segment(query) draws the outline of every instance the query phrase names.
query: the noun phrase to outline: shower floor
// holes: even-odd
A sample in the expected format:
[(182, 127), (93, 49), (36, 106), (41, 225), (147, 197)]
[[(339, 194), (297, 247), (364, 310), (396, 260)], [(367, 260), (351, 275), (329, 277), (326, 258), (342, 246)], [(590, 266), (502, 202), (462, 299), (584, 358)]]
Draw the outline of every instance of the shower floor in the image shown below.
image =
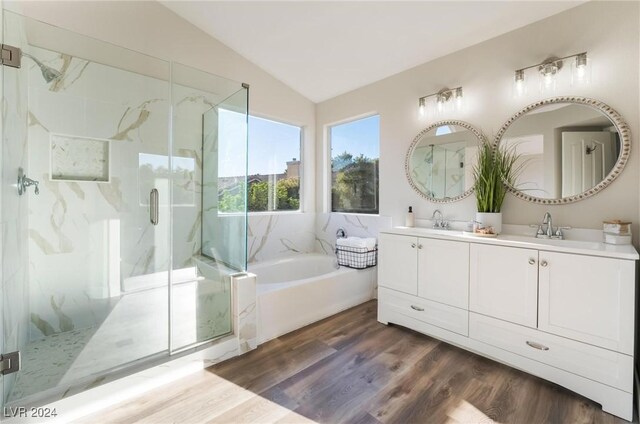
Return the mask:
[[(22, 360), (21, 369), (17, 374), (15, 381), (8, 391), (7, 403), (14, 403), (57, 387), (69, 387), (79, 380), (98, 375), (106, 371), (155, 354), (169, 351), (168, 312), (168, 289), (164, 287), (122, 295), (100, 326), (85, 328), (54, 334), (27, 344), (21, 351)], [(227, 333), (231, 331), (230, 300), (229, 288), (222, 283), (209, 280), (200, 280), (173, 285), (172, 346), (174, 350)]]

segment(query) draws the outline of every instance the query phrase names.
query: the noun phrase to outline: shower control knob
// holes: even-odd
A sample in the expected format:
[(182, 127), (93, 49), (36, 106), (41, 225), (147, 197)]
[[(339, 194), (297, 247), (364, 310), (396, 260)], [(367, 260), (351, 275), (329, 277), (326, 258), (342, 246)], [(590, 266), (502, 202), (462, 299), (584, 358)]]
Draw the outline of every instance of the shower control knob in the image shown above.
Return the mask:
[(34, 192), (37, 196), (40, 192), (39, 187), (39, 181), (37, 181), (27, 177), (24, 173), (23, 169), (19, 168), (18, 172), (17, 187), (19, 195), (23, 195), (27, 192), (27, 188), (34, 185)]

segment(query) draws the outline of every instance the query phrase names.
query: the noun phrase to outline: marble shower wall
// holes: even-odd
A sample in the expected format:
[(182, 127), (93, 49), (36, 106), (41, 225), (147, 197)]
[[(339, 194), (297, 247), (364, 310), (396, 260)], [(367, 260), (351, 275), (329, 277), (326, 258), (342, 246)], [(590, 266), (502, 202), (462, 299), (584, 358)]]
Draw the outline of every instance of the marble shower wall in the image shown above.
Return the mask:
[(249, 214), (248, 225), (248, 263), (265, 261), (305, 253), (321, 253), (334, 255), (337, 228), (343, 228), (349, 236), (370, 237), (378, 237), (379, 230), (391, 227), (391, 218), (375, 215), (364, 215), (333, 213), (263, 213)]
[[(195, 278), (196, 272), (193, 256), (200, 253), (201, 242), (203, 114), (227, 96), (230, 90), (240, 87), (216, 87), (217, 77), (207, 80), (202, 72), (174, 63), (174, 77), (189, 81), (196, 76), (197, 88), (135, 73), (30, 46), (30, 52), (48, 65), (63, 71), (63, 77), (47, 85), (34, 65), (29, 68), (29, 175), (41, 181), (40, 196), (30, 196), (29, 233), (31, 340), (55, 333), (100, 325), (114, 307), (120, 295), (138, 290), (166, 286), (169, 270), (175, 271), (172, 279), (177, 282)], [(156, 227), (149, 224), (149, 193), (154, 187), (159, 190), (160, 222)], [(169, 163), (169, 94), (173, 102), (173, 155)], [(149, 58), (147, 64), (155, 67), (155, 75), (169, 74), (169, 63)], [(65, 166), (71, 168), (67, 181), (59, 176), (65, 174), (64, 168), (51, 178), (52, 170)], [(221, 89), (217, 94), (201, 90), (201, 86)], [(80, 166), (71, 158), (90, 159)], [(173, 244), (173, 263), (170, 254), (169, 243)], [(173, 219), (169, 222), (170, 207)]]
[(378, 238), (379, 231), (391, 227), (391, 218), (383, 216), (358, 214), (326, 213), (322, 213), (317, 215), (315, 232), (316, 232), (315, 248), (317, 252), (328, 254), (333, 254), (335, 249), (336, 233), (339, 228), (344, 229), (348, 236), (363, 237), (373, 237)]
[(314, 244), (316, 239), (315, 226), (315, 213), (292, 213), (282, 212), (272, 214), (268, 213), (250, 214), (248, 222), (248, 263), (257, 262), (289, 256), (302, 253), (310, 253), (316, 251)]
[[(168, 146), (169, 82), (27, 45), (28, 52), (49, 66), (62, 70), (62, 77), (48, 84), (44, 80), (38, 67), (28, 62), (28, 97), (28, 125), (28, 176), (40, 181), (40, 195), (29, 194), (28, 255), (29, 259), (30, 339), (34, 340), (55, 333), (100, 325), (114, 305), (114, 300), (123, 292), (167, 283), (167, 272), (170, 266), (168, 219), (156, 226), (149, 226), (149, 191), (154, 186), (160, 191), (160, 216), (168, 216), (169, 183)], [(52, 142), (58, 136), (90, 141), (100, 140), (109, 145), (108, 164), (95, 161), (84, 163), (88, 175), (99, 174), (99, 167), (107, 167), (107, 182), (89, 181), (78, 178), (64, 180), (51, 178), (52, 161), (61, 155), (51, 153)], [(153, 60), (157, 66), (168, 75), (168, 63)], [(95, 158), (95, 152), (81, 151), (72, 154)], [(94, 145), (90, 143), (76, 143), (77, 146)]]

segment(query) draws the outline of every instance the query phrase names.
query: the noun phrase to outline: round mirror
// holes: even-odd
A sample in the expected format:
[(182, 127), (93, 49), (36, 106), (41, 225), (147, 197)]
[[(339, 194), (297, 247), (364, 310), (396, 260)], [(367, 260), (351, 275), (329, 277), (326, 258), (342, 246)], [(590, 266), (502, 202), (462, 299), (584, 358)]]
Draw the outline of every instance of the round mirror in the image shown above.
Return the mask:
[(426, 128), (415, 137), (407, 153), (405, 164), (405, 171), (410, 184), (420, 195), (431, 201), (440, 203), (456, 201), (469, 195), (473, 189), (473, 165), (476, 157), (479, 144), (485, 141), (480, 131), (468, 124), (460, 121), (440, 121)]
[(541, 101), (525, 108), (512, 117), (502, 128), (495, 139), (502, 146), (513, 150), (519, 155), (516, 165), (518, 170), (515, 185), (508, 187), (516, 196), (532, 202), (547, 204), (560, 204), (578, 201), (597, 193), (611, 183), (621, 172), (629, 156), (630, 150), (630, 130), (619, 114), (606, 104), (592, 99), (573, 97), (559, 97)]

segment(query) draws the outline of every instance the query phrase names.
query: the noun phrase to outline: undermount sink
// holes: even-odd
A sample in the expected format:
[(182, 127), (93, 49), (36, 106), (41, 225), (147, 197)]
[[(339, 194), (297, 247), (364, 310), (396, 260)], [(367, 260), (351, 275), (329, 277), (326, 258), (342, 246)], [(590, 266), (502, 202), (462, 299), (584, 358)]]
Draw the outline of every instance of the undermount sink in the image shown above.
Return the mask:
[(571, 240), (537, 238), (533, 236), (501, 234), (498, 238), (503, 240), (518, 241), (529, 243), (541, 244), (555, 246), (561, 246), (582, 249), (599, 249), (602, 245), (602, 243), (593, 241)]

